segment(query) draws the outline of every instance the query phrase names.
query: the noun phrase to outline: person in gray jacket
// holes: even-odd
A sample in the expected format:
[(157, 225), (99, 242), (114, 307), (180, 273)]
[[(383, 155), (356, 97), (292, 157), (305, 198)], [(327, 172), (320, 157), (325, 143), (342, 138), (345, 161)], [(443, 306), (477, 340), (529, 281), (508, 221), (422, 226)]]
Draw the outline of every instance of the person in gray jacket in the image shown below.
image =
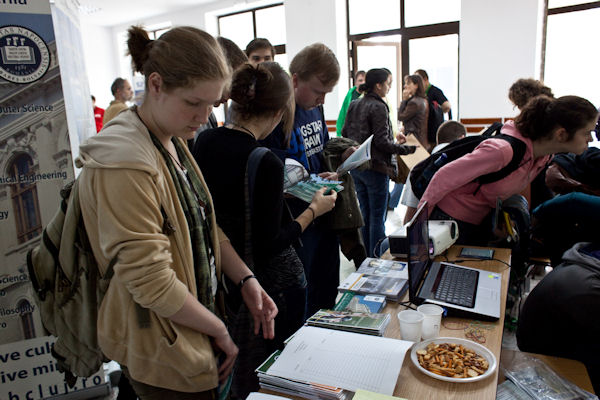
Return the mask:
[(594, 243), (584, 242), (577, 243), (563, 254), (563, 262), (551, 272), (531, 291), (524, 304), (519, 318), (517, 332), (517, 342), (520, 350), (529, 352), (574, 359), (584, 363), (596, 393), (600, 393), (600, 320), (599, 316), (600, 312), (600, 241), (596, 238)]

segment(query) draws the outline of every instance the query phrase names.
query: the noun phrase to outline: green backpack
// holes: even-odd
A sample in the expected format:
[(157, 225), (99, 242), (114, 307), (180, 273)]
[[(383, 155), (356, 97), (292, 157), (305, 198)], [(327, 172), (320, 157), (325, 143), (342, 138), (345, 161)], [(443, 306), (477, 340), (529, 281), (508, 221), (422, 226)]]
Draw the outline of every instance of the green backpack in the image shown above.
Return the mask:
[(113, 273), (113, 267), (116, 257), (111, 261), (106, 274), (101, 276), (89, 242), (82, 218), (77, 179), (61, 190), (61, 205), (52, 219), (43, 231), (41, 243), (27, 253), (27, 262), (30, 278), (35, 290), (42, 321), (45, 329), (57, 339), (53, 346), (52, 355), (56, 358), (59, 370), (65, 373), (65, 380), (72, 388), (78, 376), (89, 377), (99, 370), (103, 362), (108, 361), (100, 349), (97, 338), (97, 321), (98, 309), (107, 290)]

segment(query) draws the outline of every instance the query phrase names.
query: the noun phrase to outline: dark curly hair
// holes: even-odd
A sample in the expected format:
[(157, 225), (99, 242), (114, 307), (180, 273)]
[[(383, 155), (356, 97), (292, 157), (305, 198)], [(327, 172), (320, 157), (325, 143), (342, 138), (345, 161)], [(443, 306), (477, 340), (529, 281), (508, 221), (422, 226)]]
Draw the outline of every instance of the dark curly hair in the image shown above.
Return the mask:
[(545, 95), (552, 98), (554, 97), (553, 91), (539, 80), (522, 78), (513, 83), (509, 89), (508, 96), (511, 101), (521, 110), (531, 98), (540, 95)]

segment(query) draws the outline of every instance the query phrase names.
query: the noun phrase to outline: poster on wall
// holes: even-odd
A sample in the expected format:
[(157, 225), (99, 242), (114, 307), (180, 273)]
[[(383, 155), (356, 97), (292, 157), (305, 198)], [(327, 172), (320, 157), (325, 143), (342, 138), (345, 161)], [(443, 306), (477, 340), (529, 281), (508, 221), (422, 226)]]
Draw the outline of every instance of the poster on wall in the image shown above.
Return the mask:
[[(85, 117), (80, 117), (79, 127), (72, 128), (67, 119), (66, 92), (57, 54), (57, 40), (55, 36), (49, 0), (30, 1), (0, 2), (0, 234), (2, 238), (0, 242), (0, 400), (39, 399), (74, 391), (63, 384), (63, 375), (56, 370), (54, 361), (49, 352), (53, 340), (43, 329), (26, 264), (26, 253), (39, 243), (43, 228), (53, 216), (59, 205), (59, 190), (74, 177), (72, 150), (75, 143), (79, 143), (79, 131), (87, 132)], [(104, 374), (77, 381), (77, 390), (105, 383)], [(94, 132), (89, 95), (89, 125)], [(87, 87), (87, 80), (78, 84)]]

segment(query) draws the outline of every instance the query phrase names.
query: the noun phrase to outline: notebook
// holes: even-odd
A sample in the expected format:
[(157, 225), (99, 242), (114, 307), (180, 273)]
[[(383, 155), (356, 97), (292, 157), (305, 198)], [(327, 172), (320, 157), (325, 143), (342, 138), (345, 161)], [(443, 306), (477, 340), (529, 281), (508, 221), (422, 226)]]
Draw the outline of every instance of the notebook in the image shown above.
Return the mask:
[(487, 320), (496, 320), (500, 317), (501, 285), (501, 274), (443, 262), (433, 262), (430, 256), (432, 252), (428, 230), (428, 219), (426, 206), (424, 202), (407, 226), (408, 250), (408, 258), (409, 298), (413, 304), (421, 304), (425, 302), (437, 304), (446, 308), (449, 314)]

